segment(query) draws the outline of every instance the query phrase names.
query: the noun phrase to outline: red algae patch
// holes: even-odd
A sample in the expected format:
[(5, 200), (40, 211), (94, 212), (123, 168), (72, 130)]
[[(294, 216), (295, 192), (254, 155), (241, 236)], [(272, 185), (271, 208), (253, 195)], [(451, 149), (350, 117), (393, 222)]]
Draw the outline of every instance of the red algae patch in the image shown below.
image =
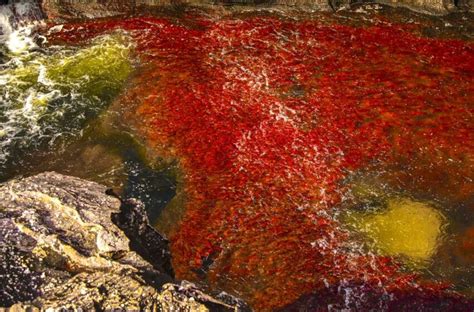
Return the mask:
[(307, 293), (332, 290), (349, 285), (359, 285), (357, 289), (365, 289), (379, 297), (337, 293), (333, 301), (323, 300), (317, 309), (325, 309), (332, 303), (336, 308), (357, 307), (357, 300), (364, 301), (364, 307), (377, 308), (394, 299), (389, 294), (409, 293), (415, 289), (424, 296), (450, 296), (449, 285), (424, 281), (415, 274), (404, 273), (398, 260), (361, 251), (351, 243), (350, 235), (334, 216), (347, 191), (344, 179), (374, 163), (396, 164), (399, 159), (427, 158), (425, 171), (429, 171), (430, 163), (461, 164), (456, 173), (463, 187), (452, 190), (464, 199), (471, 189), (467, 181), (472, 181), (474, 52), (472, 44), (455, 40), (428, 39), (416, 36), (402, 26), (373, 26), (361, 28), (334, 24), (324, 25), (314, 21), (292, 21), (269, 17), (252, 17), (240, 19), (197, 19), (195, 28), (190, 28), (159, 18), (133, 18), (125, 20), (107, 20), (65, 25), (61, 31), (52, 35), (50, 39), (77, 42), (114, 29), (125, 29), (135, 38), (142, 69), (121, 98), (134, 106), (132, 117), (140, 121), (139, 130), (161, 156), (179, 160), (186, 195), (185, 215), (171, 237), (174, 268), (179, 278), (204, 281), (211, 287), (225, 290), (245, 298), (256, 311), (267, 311), (288, 305)]

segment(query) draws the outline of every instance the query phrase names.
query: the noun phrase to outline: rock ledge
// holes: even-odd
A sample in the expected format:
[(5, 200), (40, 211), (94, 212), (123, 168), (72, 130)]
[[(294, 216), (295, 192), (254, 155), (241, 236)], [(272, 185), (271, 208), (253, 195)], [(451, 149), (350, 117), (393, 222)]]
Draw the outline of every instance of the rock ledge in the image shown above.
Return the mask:
[[(166, 239), (149, 226), (142, 203), (135, 200), (122, 201), (106, 194), (105, 186), (76, 178), (50, 172), (19, 180), (12, 180), (0, 186), (0, 306), (14, 310), (39, 309), (101, 310), (208, 311), (243, 311), (248, 309), (244, 302), (225, 293), (212, 296), (205, 293), (193, 284), (185, 281), (178, 282), (174, 278)], [(138, 248), (131, 251), (130, 246)]]

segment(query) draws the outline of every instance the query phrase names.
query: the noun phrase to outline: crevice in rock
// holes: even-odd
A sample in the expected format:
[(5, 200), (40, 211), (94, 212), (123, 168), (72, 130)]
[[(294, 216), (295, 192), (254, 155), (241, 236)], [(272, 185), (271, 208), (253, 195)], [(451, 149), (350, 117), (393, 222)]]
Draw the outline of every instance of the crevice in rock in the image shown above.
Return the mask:
[[(151, 227), (143, 204), (137, 199), (118, 200), (107, 195), (115, 195), (102, 185), (72, 177), (49, 172), (27, 178), (9, 181), (0, 185), (0, 198), (2, 205), (0, 213), (0, 310), (11, 307), (16, 311), (53, 309), (58, 310), (94, 310), (101, 311), (116, 310), (200, 311), (207, 308), (213, 311), (247, 311), (248, 307), (243, 301), (225, 293), (207, 294), (191, 282), (175, 280), (167, 239)], [(79, 254), (80, 248), (88, 248), (90, 256)], [(50, 213), (45, 220), (45, 212)]]
[(155, 269), (174, 278), (174, 271), (171, 264), (171, 254), (169, 250), (169, 243), (168, 239), (156, 231), (149, 223), (144, 205), (139, 201), (133, 198), (124, 200), (119, 198), (110, 188), (105, 194), (118, 197), (121, 201), (120, 213), (112, 215), (112, 220), (126, 235), (130, 241), (130, 248), (152, 264)]

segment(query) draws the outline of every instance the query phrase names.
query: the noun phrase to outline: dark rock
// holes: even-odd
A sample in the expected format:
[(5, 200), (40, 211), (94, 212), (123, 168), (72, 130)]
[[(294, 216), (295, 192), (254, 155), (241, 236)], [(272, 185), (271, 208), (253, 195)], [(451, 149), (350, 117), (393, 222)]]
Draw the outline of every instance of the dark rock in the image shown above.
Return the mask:
[(27, 301), (34, 299), (40, 295), (40, 287), (43, 282), (41, 277), (41, 273), (34, 271), (34, 259), (29, 258), (29, 253), (12, 246), (0, 246), (0, 277), (2, 284), (0, 287), (0, 298), (1, 306), (10, 306), (18, 302)]
[(154, 268), (171, 276), (174, 277), (174, 272), (171, 263), (171, 256), (168, 245), (169, 243), (167, 239), (150, 226), (144, 205), (139, 201), (133, 198), (122, 201), (121, 206), (121, 212), (113, 216), (114, 221), (124, 232), (131, 240), (131, 245), (132, 249), (139, 253), (144, 259), (153, 264)]

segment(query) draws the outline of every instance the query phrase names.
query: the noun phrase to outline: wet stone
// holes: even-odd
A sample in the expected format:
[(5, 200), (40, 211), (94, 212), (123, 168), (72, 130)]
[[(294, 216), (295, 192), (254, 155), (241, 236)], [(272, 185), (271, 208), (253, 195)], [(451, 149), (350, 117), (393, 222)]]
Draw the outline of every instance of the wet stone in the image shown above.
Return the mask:
[[(141, 202), (131, 200), (122, 204), (118, 198), (106, 195), (106, 189), (103, 185), (50, 172), (19, 180), (13, 180), (0, 185), (0, 234), (1, 265), (0, 270), (0, 301), (2, 307), (11, 307), (21, 310), (36, 308), (99, 310), (117, 309), (124, 310), (178, 310), (207, 311), (216, 307), (222, 311), (246, 310), (245, 302), (227, 295), (222, 298), (207, 295), (193, 284), (173, 280), (166, 240), (149, 225)], [(112, 222), (113, 214), (120, 215), (119, 227)]]

